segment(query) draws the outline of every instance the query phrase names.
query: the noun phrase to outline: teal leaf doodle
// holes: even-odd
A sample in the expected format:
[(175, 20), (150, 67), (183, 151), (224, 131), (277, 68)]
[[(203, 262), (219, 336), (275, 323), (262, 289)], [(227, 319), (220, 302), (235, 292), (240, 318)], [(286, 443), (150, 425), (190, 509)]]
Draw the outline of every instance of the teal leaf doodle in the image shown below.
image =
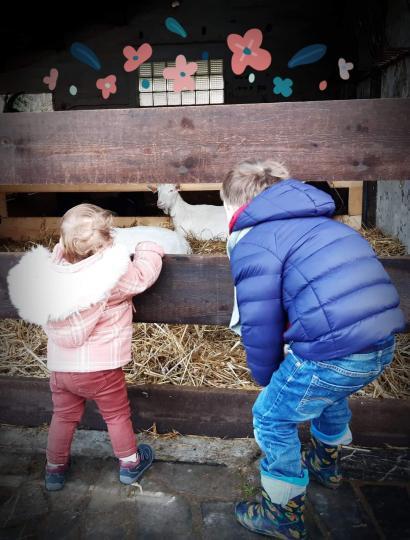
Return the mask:
[(325, 54), (327, 50), (327, 46), (323, 44), (315, 44), (305, 47), (300, 50), (289, 60), (288, 65), (289, 68), (293, 68), (301, 65), (314, 63), (320, 60)]
[(83, 44), (78, 42), (74, 42), (70, 48), (70, 52), (72, 56), (81, 62), (86, 64), (93, 68), (94, 70), (99, 71), (101, 68), (101, 63), (99, 59), (93, 51), (87, 46)]
[(181, 36), (181, 37), (186, 38), (188, 34), (187, 33), (186, 31), (182, 26), (176, 19), (172, 17), (168, 17), (165, 21), (165, 25), (166, 27), (169, 31)]

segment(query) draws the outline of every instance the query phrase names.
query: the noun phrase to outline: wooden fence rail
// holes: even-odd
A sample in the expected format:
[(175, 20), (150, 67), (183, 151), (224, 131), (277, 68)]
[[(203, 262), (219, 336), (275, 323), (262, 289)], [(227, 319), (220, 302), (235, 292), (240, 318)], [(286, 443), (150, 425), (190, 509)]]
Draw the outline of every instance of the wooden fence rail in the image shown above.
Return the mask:
[(6, 191), (12, 191), (12, 185), (33, 184), (115, 184), (165, 182), (203, 183), (218, 182), (231, 167), (248, 157), (275, 158), (284, 162), (293, 176), (305, 180), (398, 180), (408, 178), (410, 167), (410, 99), (391, 99), (270, 103), (191, 107), (88, 110), (34, 113), (2, 114), (0, 120), (0, 183), (7, 186)]
[[(233, 289), (228, 259), (224, 256), (195, 256), (165, 256), (164, 267), (158, 280), (153, 287), (135, 299), (136, 314), (134, 318), (135, 322), (183, 324), (228, 325), (231, 316), (233, 301)], [(407, 319), (407, 331), (410, 331), (410, 290), (409, 285), (410, 257), (384, 258), (381, 261), (398, 289), (401, 299), (401, 305)], [(16, 310), (11, 304), (8, 296), (6, 279), (9, 269), (19, 261), (21, 253), (0, 253), (0, 317), (18, 317)]]

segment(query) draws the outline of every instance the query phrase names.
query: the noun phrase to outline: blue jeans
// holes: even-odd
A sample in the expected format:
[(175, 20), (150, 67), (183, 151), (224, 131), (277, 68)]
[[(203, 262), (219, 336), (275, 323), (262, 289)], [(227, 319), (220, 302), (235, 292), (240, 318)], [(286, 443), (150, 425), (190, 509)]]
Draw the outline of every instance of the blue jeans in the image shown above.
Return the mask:
[(351, 435), (349, 425), (351, 414), (348, 403), (348, 396), (359, 390), (378, 377), (392, 360), (394, 353), (394, 338), (392, 337), (381, 345), (382, 349), (364, 354), (355, 354), (335, 360), (310, 361), (299, 358), (290, 350), (277, 371), (273, 375), (268, 386), (261, 391), (253, 407), (253, 417), (255, 438), (264, 454), (261, 464), (262, 484), (263, 476), (280, 481), (280, 485), (291, 484), (298, 486), (306, 486), (308, 482), (307, 471), (302, 470), (301, 457), (301, 446), (298, 435), (297, 424), (311, 420), (311, 432), (319, 440), (329, 445), (347, 444), (351, 442)]

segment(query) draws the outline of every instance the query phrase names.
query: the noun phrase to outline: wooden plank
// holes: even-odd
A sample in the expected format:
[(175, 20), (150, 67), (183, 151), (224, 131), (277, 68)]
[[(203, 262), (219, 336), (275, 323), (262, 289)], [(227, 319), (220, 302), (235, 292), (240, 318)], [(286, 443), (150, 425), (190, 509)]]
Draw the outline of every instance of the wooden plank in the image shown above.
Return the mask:
[(355, 187), (349, 188), (348, 208), (348, 212), (349, 216), (361, 215), (362, 211), (363, 193), (363, 187), (362, 185)]
[(368, 228), (372, 228), (376, 227), (377, 200), (377, 182), (363, 182), (363, 202), (362, 217), (363, 225)]
[[(79, 193), (90, 192), (98, 193), (99, 192), (146, 192), (151, 191), (149, 184), (139, 183), (116, 184), (110, 183), (101, 184), (97, 183), (71, 184), (62, 184), (48, 183), (46, 184), (22, 184), (18, 185), (8, 184), (0, 184), (0, 195), (3, 193), (17, 193), (40, 192), (48, 193), (71, 192)], [(181, 191), (210, 191), (219, 190), (222, 184), (219, 181), (214, 183), (193, 183), (179, 184)]]
[(3, 115), (0, 130), (0, 183), (17, 185), (38, 183), (79, 184), (181, 182), (187, 183), (218, 182), (228, 170), (248, 156), (278, 159), (286, 164), (294, 177), (304, 180), (407, 180), (410, 167), (410, 99), (393, 99), (268, 103), (193, 107), (90, 110), (11, 114)]
[[(258, 393), (257, 391), (220, 389), (205, 387), (192, 387), (164, 385), (128, 385), (128, 391), (135, 431), (147, 429), (155, 422), (159, 432), (163, 433), (175, 430), (183, 434), (225, 437), (253, 437), (251, 410)], [(408, 420), (410, 413), (410, 400), (384, 400), (354, 397), (349, 400), (353, 414), (352, 427), (355, 443), (359, 445), (382, 446), (389, 444), (395, 446), (410, 446), (410, 426)], [(50, 422), (52, 411), (51, 395), (48, 380), (31, 378), (0, 376), (0, 423), (29, 426), (39, 426)], [(88, 403), (81, 427), (92, 429), (105, 430), (106, 426), (93, 403)], [(300, 431), (302, 440), (307, 440), (309, 436), (309, 425), (302, 425)]]
[[(10, 239), (19, 241), (32, 239), (37, 240), (42, 237), (59, 236), (59, 224), (61, 218), (55, 217), (31, 217), (29, 218), (13, 217), (11, 218), (2, 218), (0, 225), (0, 239)], [(166, 216), (162, 217), (114, 217), (114, 226), (123, 227), (127, 227), (139, 225), (163, 227), (169, 227), (171, 222), (170, 218)]]
[(329, 187), (331, 187), (335, 189), (342, 188), (349, 188), (353, 187), (362, 186), (364, 182), (356, 181), (332, 181), (327, 183), (331, 186)]
[(0, 192), (0, 218), (2, 218), (7, 217), (8, 213), (7, 211), (7, 207), (6, 194)]
[(349, 188), (348, 201), (348, 216), (358, 216), (362, 214), (363, 190), (363, 182), (357, 181), (334, 181), (328, 183), (331, 187), (335, 189), (344, 188), (344, 189)]
[[(212, 256), (175, 256), (164, 257), (164, 267), (158, 280), (147, 292), (136, 297), (134, 322), (185, 324), (229, 325), (233, 303), (233, 291), (228, 258), (222, 255)], [(410, 288), (408, 287), (410, 271), (410, 257), (380, 259), (398, 289), (407, 323), (407, 331), (410, 331)], [(10, 302), (7, 290), (6, 278), (9, 270), (21, 257), (21, 253), (0, 253), (0, 318), (17, 317), (17, 312)]]

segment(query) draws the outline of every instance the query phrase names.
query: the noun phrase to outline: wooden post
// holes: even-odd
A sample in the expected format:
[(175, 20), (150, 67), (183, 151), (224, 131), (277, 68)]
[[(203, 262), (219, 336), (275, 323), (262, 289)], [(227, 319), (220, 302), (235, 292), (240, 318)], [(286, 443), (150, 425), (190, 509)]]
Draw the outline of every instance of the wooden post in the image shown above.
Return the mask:
[(8, 217), (6, 216), (8, 215), (7, 208), (6, 193), (1, 193), (0, 191), (0, 218)]

